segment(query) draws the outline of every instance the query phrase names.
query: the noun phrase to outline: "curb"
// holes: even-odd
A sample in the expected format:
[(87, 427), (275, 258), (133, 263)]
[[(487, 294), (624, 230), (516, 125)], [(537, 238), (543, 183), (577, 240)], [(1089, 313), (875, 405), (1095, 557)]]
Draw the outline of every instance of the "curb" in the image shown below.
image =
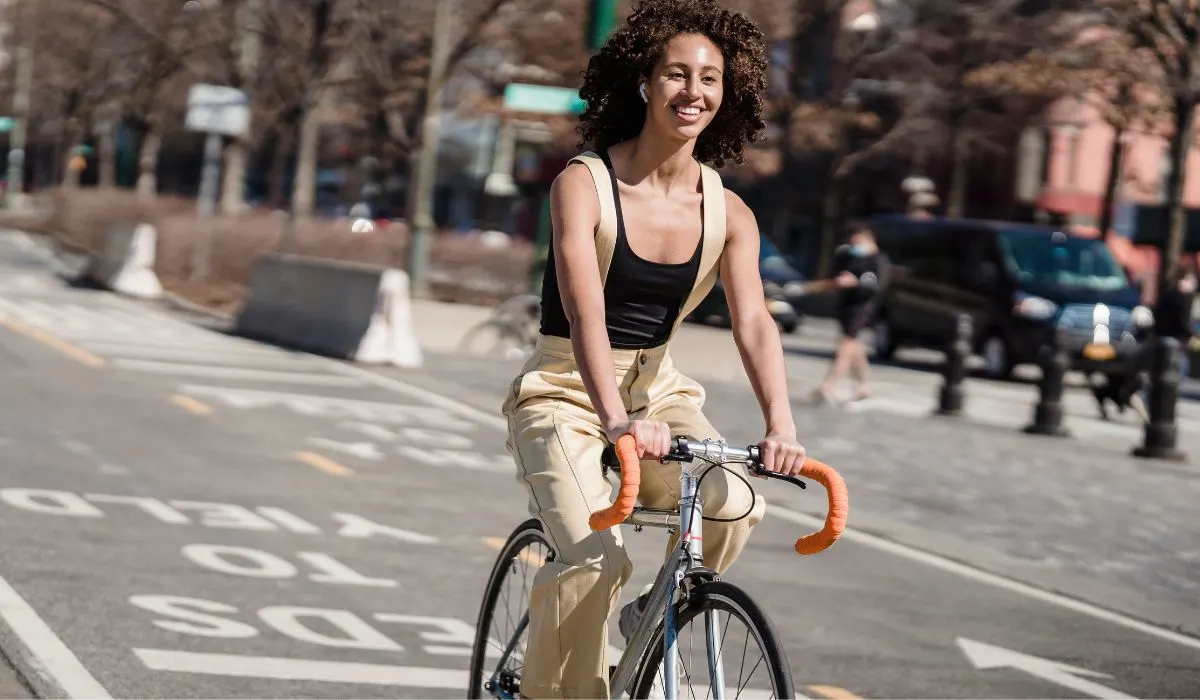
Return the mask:
[(161, 301), (164, 306), (178, 310), (205, 316), (224, 322), (232, 322), (236, 316), (218, 311), (189, 300), (173, 292), (164, 289)]

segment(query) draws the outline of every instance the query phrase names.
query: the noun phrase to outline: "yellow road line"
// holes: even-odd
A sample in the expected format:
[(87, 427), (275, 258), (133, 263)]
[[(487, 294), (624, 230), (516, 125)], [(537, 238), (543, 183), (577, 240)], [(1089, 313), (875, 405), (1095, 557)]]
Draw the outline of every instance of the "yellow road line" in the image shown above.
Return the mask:
[(312, 467), (330, 474), (338, 476), (347, 476), (354, 473), (351, 469), (319, 454), (305, 451), (295, 453), (295, 457), (300, 461)]
[(819, 696), (833, 700), (859, 700), (860, 697), (843, 688), (833, 686), (821, 685), (808, 685), (807, 690)]
[[(534, 554), (528, 550), (522, 550), (519, 556), (519, 558), (533, 566), (540, 567), (544, 562), (544, 557)], [(493, 537), (486, 537), (482, 539), (487, 545), (495, 549), (500, 550), (503, 548), (507, 540), (505, 538)]]
[(40, 329), (28, 326), (12, 319), (0, 319), (1, 324), (25, 336), (42, 343), (61, 352), (82, 364), (93, 367), (99, 367), (105, 364), (103, 359), (83, 349), (69, 343)]
[(188, 396), (176, 394), (171, 396), (172, 403), (189, 412), (198, 415), (207, 415), (213, 412), (213, 408)]

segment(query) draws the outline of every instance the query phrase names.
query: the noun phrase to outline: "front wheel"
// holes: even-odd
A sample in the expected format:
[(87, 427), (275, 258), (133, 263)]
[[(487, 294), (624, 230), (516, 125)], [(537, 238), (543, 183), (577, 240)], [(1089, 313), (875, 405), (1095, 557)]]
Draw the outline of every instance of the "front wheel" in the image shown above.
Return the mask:
[(538, 519), (531, 518), (517, 527), (502, 547), (487, 583), (477, 623), (469, 670), (468, 698), (476, 699), (486, 697), (513, 698), (518, 696), (525, 658), (529, 591), (535, 574), (542, 564), (554, 559), (554, 552)]
[[(722, 698), (795, 698), (795, 693), (789, 664), (773, 627), (766, 615), (744, 590), (727, 581), (713, 581), (697, 585), (688, 598), (675, 606), (677, 697), (716, 697), (711, 688), (723, 687)], [(663, 625), (661, 621), (652, 636), (646, 657), (634, 678), (635, 698), (661, 697), (665, 686)], [(744, 632), (730, 628), (734, 620)], [(758, 652), (748, 649), (751, 645), (757, 646)]]

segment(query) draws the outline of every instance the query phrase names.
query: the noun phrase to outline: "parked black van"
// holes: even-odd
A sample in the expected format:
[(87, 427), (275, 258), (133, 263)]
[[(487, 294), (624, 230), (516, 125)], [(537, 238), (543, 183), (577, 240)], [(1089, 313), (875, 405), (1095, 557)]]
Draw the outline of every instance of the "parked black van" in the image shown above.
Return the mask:
[(1056, 337), (1066, 346), (1074, 370), (1101, 371), (1108, 363), (1125, 360), (1137, 350), (1141, 337), (1154, 321), (1149, 309), (1140, 305), (1140, 294), (1101, 239), (1079, 237), (1051, 227), (1011, 222), (958, 219), (917, 219), (902, 215), (877, 216), (871, 221), (880, 248), (888, 255), (894, 267), (874, 325), (875, 354), (888, 359), (901, 345), (943, 350), (953, 338), (955, 315), (962, 311), (972, 316), (974, 349), (985, 361), (987, 375), (1006, 379), (1018, 364), (1037, 362), (1040, 347)]

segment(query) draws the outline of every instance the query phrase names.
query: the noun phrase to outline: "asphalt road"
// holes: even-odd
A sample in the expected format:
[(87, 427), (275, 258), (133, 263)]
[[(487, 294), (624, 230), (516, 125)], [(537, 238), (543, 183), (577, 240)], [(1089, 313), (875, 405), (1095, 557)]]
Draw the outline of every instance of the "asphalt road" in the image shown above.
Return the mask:
[[(0, 475), (0, 650), (41, 697), (462, 697), (473, 623), (496, 543), (526, 516), (524, 494), (512, 474), (496, 412), (512, 363), (432, 356), (420, 371), (377, 371), (270, 348), (208, 330), (144, 304), (65, 286), (21, 239), (0, 236), (0, 443), (5, 458)], [(1168, 470), (1131, 478), (1126, 462), (1075, 446), (1074, 455), (1026, 459), (1013, 480), (968, 460), (987, 444), (1011, 464), (1029, 444), (1009, 431), (886, 415), (829, 413), (798, 405), (812, 451), (844, 470), (852, 493), (851, 532), (831, 550), (809, 559), (795, 556), (790, 544), (823, 513), (820, 487), (803, 492), (779, 483), (754, 484), (772, 505), (731, 577), (759, 599), (783, 636), (799, 693), (810, 697), (929, 698), (1194, 697), (1200, 686), (1200, 639), (1166, 629), (1171, 619), (1189, 630), (1196, 619), (1196, 479)], [(753, 396), (713, 386), (709, 405), (733, 443), (754, 440)], [(660, 532), (627, 535), (638, 572), (626, 598), (652, 574), (663, 543)], [(1074, 501), (1038, 482), (1038, 473), (1057, 467), (1076, 482)], [(1051, 587), (1156, 621), (1149, 623), (1047, 591)], [(985, 570), (1048, 576), (1059, 585), (1027, 585)], [(1125, 470), (1116, 483), (1089, 469)], [(10, 689), (0, 670), (0, 695)]]

